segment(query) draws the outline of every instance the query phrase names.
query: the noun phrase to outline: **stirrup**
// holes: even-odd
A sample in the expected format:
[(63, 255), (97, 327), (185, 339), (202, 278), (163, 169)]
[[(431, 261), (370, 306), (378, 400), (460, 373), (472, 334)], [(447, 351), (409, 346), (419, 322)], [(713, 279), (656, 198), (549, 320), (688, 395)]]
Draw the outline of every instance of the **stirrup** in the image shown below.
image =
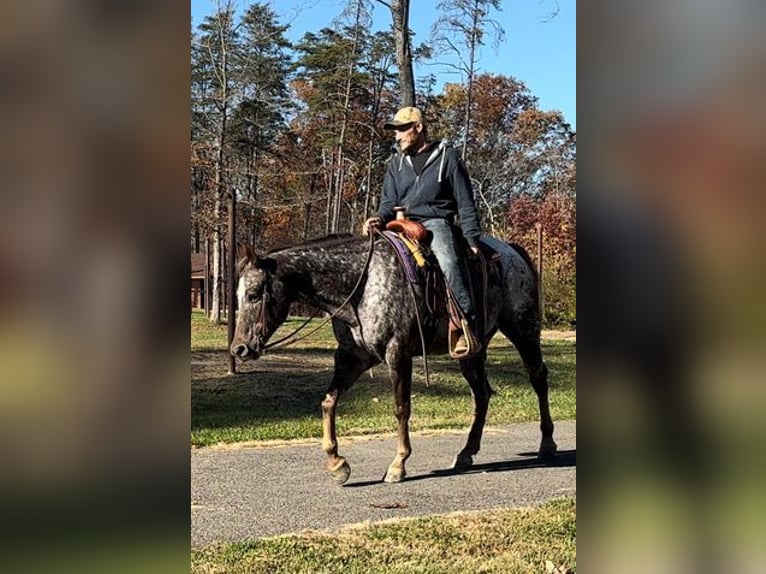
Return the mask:
[[(461, 326), (462, 330), (451, 330), (449, 334), (449, 352), (451, 358), (458, 359), (466, 359), (475, 355), (481, 351), (482, 347), (481, 343), (476, 337), (465, 319), (461, 319)], [(463, 337), (468, 348), (457, 350), (457, 343)]]

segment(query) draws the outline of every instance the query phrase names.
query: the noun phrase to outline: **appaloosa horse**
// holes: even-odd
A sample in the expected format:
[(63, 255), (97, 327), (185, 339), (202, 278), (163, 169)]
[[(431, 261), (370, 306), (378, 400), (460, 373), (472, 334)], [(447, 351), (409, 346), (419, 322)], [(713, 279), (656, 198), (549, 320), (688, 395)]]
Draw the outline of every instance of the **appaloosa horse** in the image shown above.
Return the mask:
[[(327, 469), (339, 484), (345, 483), (350, 474), (350, 466), (338, 452), (335, 419), (338, 399), (365, 370), (385, 361), (393, 385), (398, 433), (398, 451), (385, 476), (386, 482), (400, 482), (405, 476), (405, 462), (411, 453), (409, 426), (413, 357), (422, 351), (416, 311), (423, 320), (422, 329), (427, 351), (444, 353), (447, 349), (448, 315), (444, 309), (432, 313), (427, 309), (421, 285), (414, 285), (416, 297), (411, 296), (405, 274), (394, 251), (386, 242), (378, 240), (370, 253), (368, 242), (360, 237), (335, 235), (259, 256), (250, 250), (240, 263), (238, 294), (239, 314), (230, 352), (241, 360), (256, 359), (261, 355), (268, 340), (287, 317), (292, 302), (300, 302), (334, 315), (331, 323), (339, 346), (335, 352), (334, 375), (321, 406), (323, 417), (323, 449), (327, 455)], [(484, 241), (500, 255), (500, 272), (490, 274), (486, 296), (486, 329), (482, 338), (483, 350), (473, 357), (459, 361), (461, 371), (470, 386), (475, 402), (474, 418), (465, 447), (457, 454), (453, 468), (468, 468), (479, 449), (491, 391), (485, 371), (486, 345), (498, 329), (514, 344), (521, 356), (539, 401), (542, 438), (538, 456), (549, 459), (556, 451), (548, 400), (547, 369), (541, 356), (537, 276), (527, 254), (518, 246), (511, 246), (496, 239), (485, 237)]]

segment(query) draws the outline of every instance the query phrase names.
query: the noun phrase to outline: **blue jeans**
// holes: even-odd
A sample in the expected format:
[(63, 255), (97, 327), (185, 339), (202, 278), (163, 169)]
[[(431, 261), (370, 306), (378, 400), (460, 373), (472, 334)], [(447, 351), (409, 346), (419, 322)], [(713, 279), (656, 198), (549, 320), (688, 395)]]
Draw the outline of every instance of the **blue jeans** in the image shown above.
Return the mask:
[(429, 219), (421, 221), (424, 227), (432, 233), (431, 247), (448, 284), (454, 295), (457, 303), (468, 319), (472, 329), (476, 327), (476, 316), (468, 285), (466, 271), (461, 258), (458, 255), (458, 249), (451, 225), (445, 219)]

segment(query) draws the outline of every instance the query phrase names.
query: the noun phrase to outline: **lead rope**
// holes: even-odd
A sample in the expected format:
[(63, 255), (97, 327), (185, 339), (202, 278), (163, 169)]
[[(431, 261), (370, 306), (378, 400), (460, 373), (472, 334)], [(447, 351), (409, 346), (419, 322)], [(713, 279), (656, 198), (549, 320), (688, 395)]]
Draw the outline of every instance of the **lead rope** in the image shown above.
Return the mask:
[[(424, 364), (425, 384), (428, 389), (430, 385), (430, 381), (425, 340), (422, 327), (422, 320), (419, 311), (417, 300), (412, 283), (406, 277), (406, 270), (405, 272), (405, 281), (407, 282), (415, 311), (417, 324), (421, 342), (422, 355)], [(376, 228), (375, 233), (382, 237), (390, 246), (396, 255), (404, 271), (406, 264), (398, 250), (394, 245), (392, 239)]]
[[(321, 322), (318, 326), (314, 328), (300, 337), (286, 341), (295, 335), (305, 327), (312, 320), (319, 314), (320, 310), (318, 308), (314, 314), (294, 331), (288, 335), (278, 340), (264, 346), (263, 350), (274, 348), (278, 346), (287, 346), (308, 337), (316, 332), (339, 314), (342, 309), (346, 306), (359, 288), (366, 273), (369, 267), (374, 250), (374, 235), (370, 233), (370, 244), (366, 260), (364, 266), (354, 287), (351, 292), (335, 311)], [(264, 299), (264, 308), (265, 304), (266, 299)]]

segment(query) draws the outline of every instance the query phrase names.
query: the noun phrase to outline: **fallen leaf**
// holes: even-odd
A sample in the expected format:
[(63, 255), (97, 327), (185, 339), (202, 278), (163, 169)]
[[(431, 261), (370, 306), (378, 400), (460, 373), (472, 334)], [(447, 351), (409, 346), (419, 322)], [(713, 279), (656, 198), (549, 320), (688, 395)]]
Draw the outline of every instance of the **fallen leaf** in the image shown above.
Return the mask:
[(401, 509), (408, 508), (408, 504), (403, 502), (394, 502), (392, 503), (371, 503), (370, 506), (374, 508), (383, 509)]

